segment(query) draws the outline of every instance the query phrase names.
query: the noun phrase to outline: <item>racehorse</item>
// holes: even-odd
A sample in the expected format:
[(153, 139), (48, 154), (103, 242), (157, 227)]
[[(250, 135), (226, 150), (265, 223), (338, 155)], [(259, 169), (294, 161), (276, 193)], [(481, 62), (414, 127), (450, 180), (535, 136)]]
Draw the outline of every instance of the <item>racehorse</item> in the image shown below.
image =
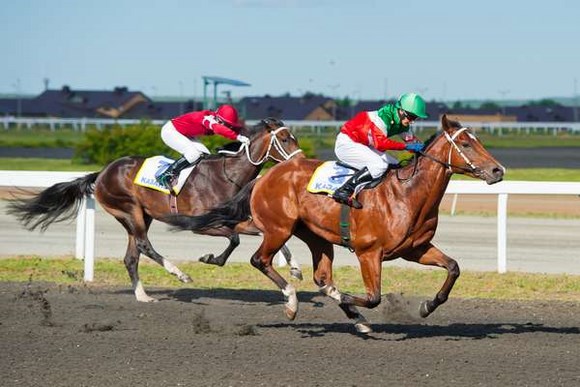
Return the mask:
[[(298, 310), (298, 302), (295, 289), (272, 266), (272, 257), (293, 234), (307, 244), (312, 254), (314, 281), (322, 293), (336, 300), (347, 317), (354, 320), (357, 331), (364, 333), (371, 332), (370, 324), (356, 307), (374, 308), (381, 302), (381, 276), (382, 262), (401, 258), (421, 264), (442, 267), (447, 270), (446, 280), (434, 298), (421, 303), (419, 312), (422, 317), (426, 317), (447, 300), (460, 271), (457, 262), (430, 243), (437, 229), (439, 206), (451, 177), (455, 173), (467, 175), (493, 184), (502, 181), (505, 169), (484, 147), (471, 130), (444, 116), (441, 120), (442, 130), (425, 142), (425, 150), (416, 155), (409, 165), (396, 170), (390, 170), (375, 188), (363, 190), (358, 197), (365, 207), (361, 209), (350, 209), (325, 196), (309, 193), (306, 188), (311, 177), (323, 161), (308, 159), (295, 159), (275, 166), (256, 182), (250, 183), (230, 201), (200, 216), (190, 217), (176, 215), (167, 220), (178, 229), (198, 231), (226, 225), (233, 228), (236, 221), (244, 221), (251, 215), (254, 223), (263, 233), (263, 241), (251, 258), (251, 263), (278, 286), (286, 298), (285, 311), (288, 319), (294, 319)], [(365, 297), (342, 293), (337, 288), (332, 278), (333, 244), (345, 245), (354, 251), (358, 258), (366, 293)], [(340, 219), (343, 209), (347, 210), (347, 217)], [(345, 238), (345, 224), (349, 227)]]
[[(152, 302), (157, 300), (147, 295), (139, 278), (138, 267), (140, 254), (145, 254), (183, 282), (191, 282), (191, 278), (153, 248), (147, 234), (153, 218), (158, 220), (171, 211), (169, 196), (164, 193), (134, 184), (135, 177), (146, 158), (130, 156), (115, 160), (103, 169), (72, 181), (55, 184), (33, 197), (15, 200), (10, 203), (8, 212), (17, 215), (20, 221), (31, 231), (40, 226), (43, 232), (51, 223), (70, 219), (75, 216), (83, 198), (93, 193), (102, 207), (122, 224), (128, 235), (128, 244), (124, 260), (137, 300), (144, 302)], [(236, 142), (227, 144), (221, 153), (206, 156), (194, 169), (173, 204), (181, 214), (201, 214), (229, 199), (251, 180), (257, 177), (266, 161), (280, 162), (302, 154), (296, 139), (282, 121), (268, 117), (251, 128), (244, 128), (242, 132), (250, 138), (249, 147)], [(239, 243), (239, 232), (257, 235), (256, 230), (251, 227), (236, 229), (209, 230), (201, 234), (227, 237), (229, 241), (227, 248), (217, 257), (206, 253), (199, 261), (223, 265)], [(291, 261), (291, 268), (296, 268), (295, 261)], [(286, 248), (286, 257), (292, 257)], [(232, 147), (240, 148), (233, 152)]]

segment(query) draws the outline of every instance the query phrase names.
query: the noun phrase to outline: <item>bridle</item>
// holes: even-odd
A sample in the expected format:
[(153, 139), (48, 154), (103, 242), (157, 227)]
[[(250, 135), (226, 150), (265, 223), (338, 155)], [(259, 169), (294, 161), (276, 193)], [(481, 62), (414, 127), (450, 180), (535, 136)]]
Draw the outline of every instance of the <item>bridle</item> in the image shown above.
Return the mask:
[[(249, 162), (253, 165), (258, 166), (265, 162), (269, 158), (277, 162), (281, 162), (289, 159), (298, 153), (302, 152), (302, 150), (298, 149), (293, 152), (289, 153), (285, 150), (276, 135), (283, 130), (289, 131), (288, 127), (283, 126), (269, 132), (270, 138), (267, 150), (265, 154), (261, 159), (256, 161), (252, 160), (248, 144), (243, 143), (237, 151), (232, 151), (222, 150), (217, 152), (221, 154), (232, 155), (237, 155), (244, 151)], [(242, 187), (228, 176), (226, 169), (225, 159), (224, 158), (223, 172), (227, 179), (232, 183), (240, 188)], [(284, 158), (284, 160), (280, 160), (270, 154), (272, 147), (274, 147)], [(290, 133), (291, 138), (295, 139), (295, 137)]]
[[(454, 168), (466, 172), (476, 173), (480, 169), (473, 164), (473, 163), (465, 154), (459, 147), (456, 143), (455, 140), (462, 132), (466, 132), (469, 137), (477, 141), (477, 139), (470, 131), (468, 127), (463, 127), (458, 130), (452, 135), (450, 135), (445, 131), (443, 131), (446, 139), (450, 145), (447, 162), (438, 159), (422, 151), (418, 152), (422, 155), (442, 165), (446, 168), (451, 172), (452, 172)], [(455, 149), (457, 152), (463, 159), (468, 166), (468, 168), (463, 166), (455, 165), (451, 164), (451, 158), (453, 149)]]
[[(282, 145), (277, 137), (277, 134), (284, 130), (289, 131), (289, 127), (282, 126), (270, 132), (270, 138), (267, 150), (263, 157), (257, 160), (252, 160), (250, 153), (249, 144), (242, 144), (237, 152), (223, 150), (218, 152), (223, 154), (236, 155), (242, 152), (245, 152), (247, 158), (250, 163), (254, 165), (260, 165), (269, 159), (271, 159), (277, 162), (281, 162), (287, 160), (291, 158), (302, 151), (300, 148), (290, 153), (287, 152)], [(285, 159), (282, 160), (278, 158), (271, 155), (272, 147)], [(291, 138), (295, 137), (290, 133)]]

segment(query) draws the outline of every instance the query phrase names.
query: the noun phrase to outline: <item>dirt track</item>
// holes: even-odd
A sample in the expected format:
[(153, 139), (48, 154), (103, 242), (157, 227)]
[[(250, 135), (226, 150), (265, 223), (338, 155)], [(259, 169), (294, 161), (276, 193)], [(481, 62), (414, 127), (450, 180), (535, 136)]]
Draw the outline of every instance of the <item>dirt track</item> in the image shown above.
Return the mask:
[(299, 292), (301, 310), (295, 322), (287, 322), (283, 316), (281, 294), (275, 291), (249, 291), (183, 289), (153, 293), (164, 300), (155, 304), (138, 304), (128, 289), (60, 287), (48, 284), (0, 283), (0, 377), (4, 386), (369, 386), (389, 385), (472, 386), (576, 386), (580, 384), (580, 363), (578, 359), (580, 344), (580, 303), (494, 301), (451, 299), (426, 320), (417, 317), (416, 300), (388, 294), (379, 307), (365, 313), (375, 332), (365, 336), (356, 334), (352, 325), (332, 301), (315, 293)]

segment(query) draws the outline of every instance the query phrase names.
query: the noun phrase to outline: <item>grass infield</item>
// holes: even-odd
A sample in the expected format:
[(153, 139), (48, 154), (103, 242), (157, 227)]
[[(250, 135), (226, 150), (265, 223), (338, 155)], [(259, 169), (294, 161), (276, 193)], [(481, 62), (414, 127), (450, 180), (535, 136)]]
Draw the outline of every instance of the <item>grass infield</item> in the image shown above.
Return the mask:
[[(463, 271), (452, 292), (452, 297), (469, 298), (539, 300), (554, 300), (580, 302), (580, 275), (554, 275), (510, 272), (506, 273)], [(166, 288), (231, 289), (247, 289), (276, 290), (275, 285), (267, 278), (249, 264), (229, 263), (223, 267), (219, 267), (193, 262), (179, 262), (178, 266), (193, 279), (193, 283), (183, 284), (159, 266), (143, 259), (140, 264), (140, 276), (146, 288), (162, 287)], [(0, 281), (28, 282), (47, 281), (65, 285), (70, 284), (83, 285), (83, 262), (72, 257), (56, 258), (44, 258), (36, 256), (21, 256), (0, 259)], [(382, 273), (382, 293), (402, 293), (407, 295), (433, 297), (443, 284), (446, 274), (445, 270), (436, 268), (424, 268), (412, 269), (391, 267), (385, 262)], [(95, 264), (95, 279), (89, 286), (106, 286), (110, 285), (132, 287), (122, 261), (113, 259), (98, 259)], [(334, 272), (335, 282), (341, 291), (359, 294), (365, 293), (359, 267), (335, 267)], [(304, 282), (293, 279), (289, 281), (300, 291), (318, 291), (312, 279), (312, 267), (303, 266)], [(290, 279), (287, 267), (276, 268), (285, 278)]]

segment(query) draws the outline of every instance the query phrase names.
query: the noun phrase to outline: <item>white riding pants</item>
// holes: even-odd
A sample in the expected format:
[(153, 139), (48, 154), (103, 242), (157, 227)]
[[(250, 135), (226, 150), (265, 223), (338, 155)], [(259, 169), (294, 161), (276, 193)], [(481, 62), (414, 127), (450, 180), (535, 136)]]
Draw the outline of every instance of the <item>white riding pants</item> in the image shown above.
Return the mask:
[(398, 163), (397, 159), (387, 153), (379, 151), (374, 148), (368, 146), (354, 141), (347, 135), (343, 133), (338, 133), (335, 144), (335, 155), (340, 161), (360, 169), (367, 167), (373, 178), (377, 178), (383, 175), (386, 171), (388, 169), (389, 163)]
[(210, 154), (211, 153), (207, 147), (197, 139), (187, 137), (178, 132), (171, 121), (166, 122), (161, 129), (161, 138), (166, 145), (183, 155), (186, 158), (188, 162), (193, 163), (200, 157), (202, 153)]

